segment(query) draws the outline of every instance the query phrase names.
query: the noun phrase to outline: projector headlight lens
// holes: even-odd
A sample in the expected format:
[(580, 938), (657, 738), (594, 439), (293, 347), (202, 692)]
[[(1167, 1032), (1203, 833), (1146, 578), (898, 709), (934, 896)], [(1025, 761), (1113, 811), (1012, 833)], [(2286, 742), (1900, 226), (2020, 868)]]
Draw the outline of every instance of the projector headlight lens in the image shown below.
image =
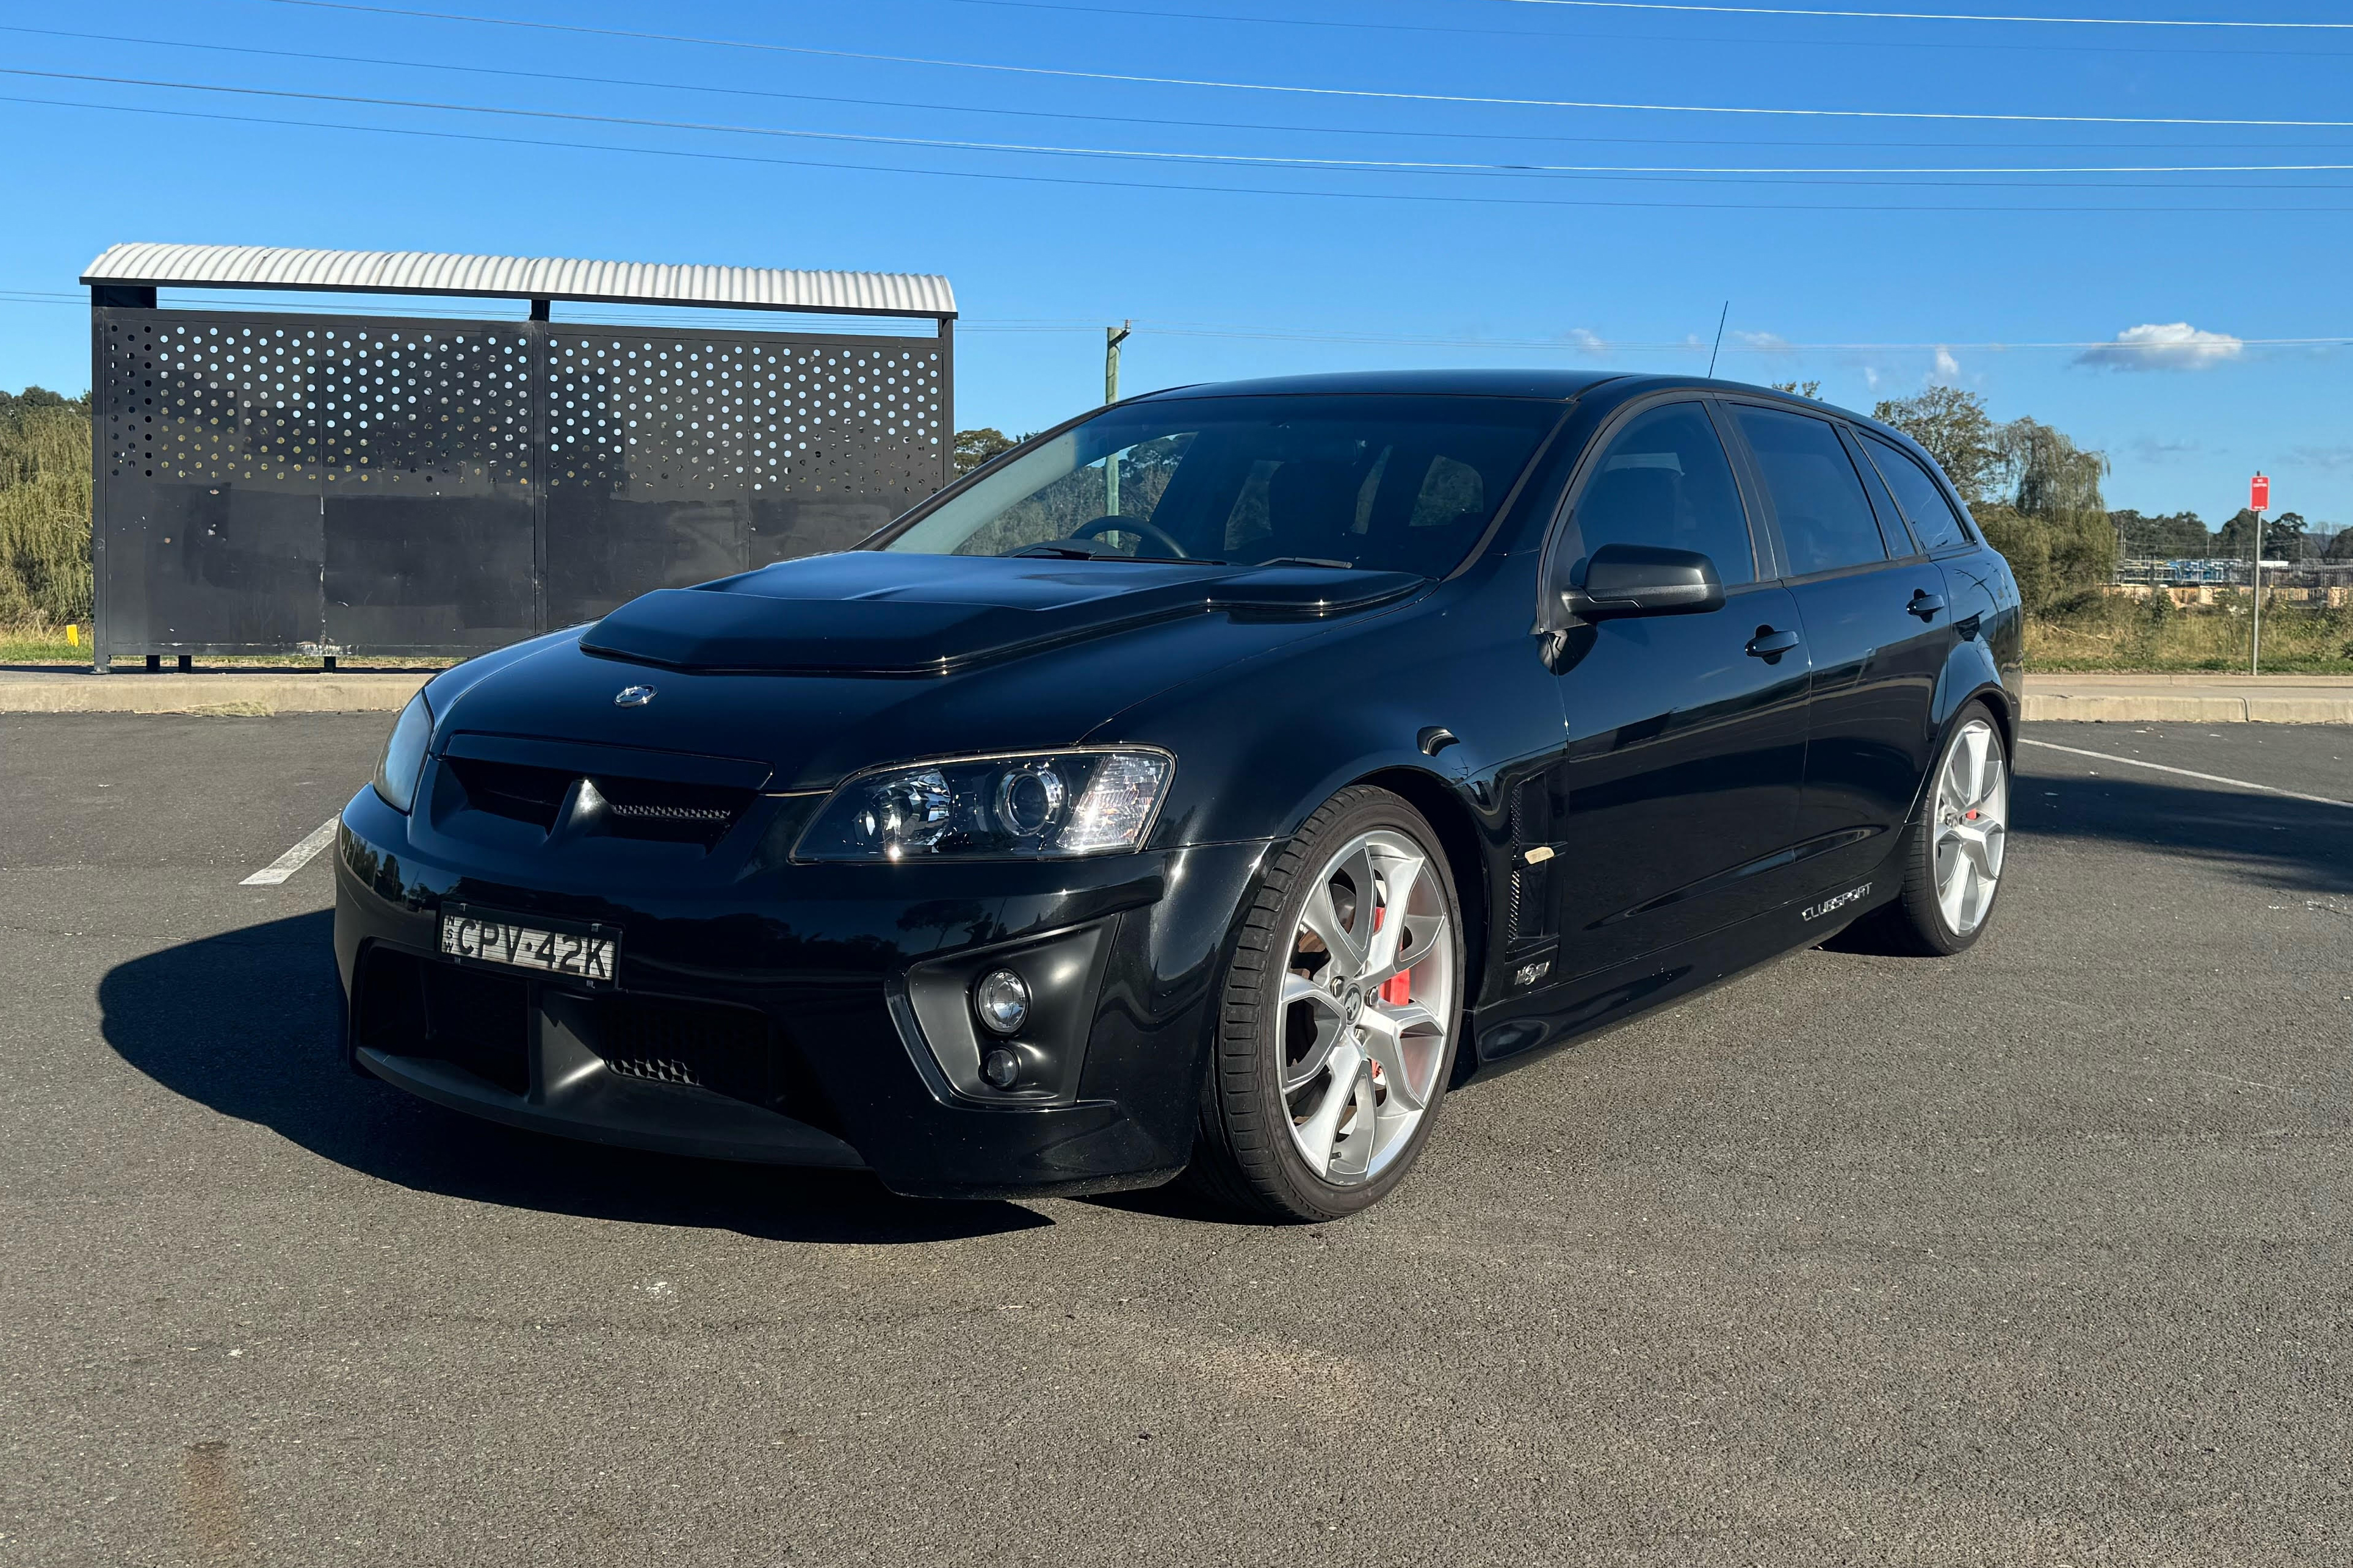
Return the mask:
[(917, 763), (869, 771), (846, 781), (825, 804), (797, 843), (794, 858), (804, 860), (901, 860), (929, 858), (1056, 858), (1131, 851), (1142, 846), (1173, 775), (1174, 759), (1161, 751), (1122, 749)]

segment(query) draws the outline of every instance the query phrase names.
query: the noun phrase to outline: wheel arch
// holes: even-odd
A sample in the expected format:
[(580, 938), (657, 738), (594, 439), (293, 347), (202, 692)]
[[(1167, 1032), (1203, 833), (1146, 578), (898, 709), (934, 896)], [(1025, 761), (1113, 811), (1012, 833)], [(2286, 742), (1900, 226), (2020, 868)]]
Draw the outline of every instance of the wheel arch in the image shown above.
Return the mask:
[(1947, 720), (1947, 728), (1971, 701), (1982, 702), (1992, 714), (2006, 751), (2015, 762), (2018, 718), (2012, 695), (1997, 680), (1978, 686), (1961, 699)]
[(1432, 826), (1444, 853), (1461, 911), (1464, 942), (1462, 1005), (1466, 1015), (1478, 1005), (1485, 973), (1490, 904), (1485, 854), (1474, 815), (1449, 783), (1428, 772), (1408, 766), (1377, 769), (1351, 782), (1356, 784), (1384, 789), (1408, 801)]

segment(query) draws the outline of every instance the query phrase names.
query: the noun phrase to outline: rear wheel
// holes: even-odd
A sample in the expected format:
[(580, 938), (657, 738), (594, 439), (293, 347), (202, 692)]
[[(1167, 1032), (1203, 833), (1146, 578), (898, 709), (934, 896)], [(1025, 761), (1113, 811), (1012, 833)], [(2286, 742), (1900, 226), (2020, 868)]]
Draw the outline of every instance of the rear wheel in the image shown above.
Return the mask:
[(1990, 919), (2004, 868), (2010, 795), (2010, 763), (2000, 731), (1983, 704), (1972, 703), (1963, 711), (1947, 741), (1903, 849), (1905, 882), (1901, 898), (1885, 911), (1882, 931), (1892, 945), (1911, 952), (1947, 956), (1963, 951), (1979, 940)]
[(1372, 1205), (1401, 1181), (1427, 1141), (1453, 1062), (1463, 988), (1461, 921), (1451, 871), (1433, 829), (1409, 804), (1388, 792), (1359, 785), (1342, 792), (1309, 818), (1261, 881), (1227, 960), (1219, 1023), (1204, 1089), (1193, 1181), (1219, 1200), (1275, 1217), (1308, 1221), (1339, 1217)]

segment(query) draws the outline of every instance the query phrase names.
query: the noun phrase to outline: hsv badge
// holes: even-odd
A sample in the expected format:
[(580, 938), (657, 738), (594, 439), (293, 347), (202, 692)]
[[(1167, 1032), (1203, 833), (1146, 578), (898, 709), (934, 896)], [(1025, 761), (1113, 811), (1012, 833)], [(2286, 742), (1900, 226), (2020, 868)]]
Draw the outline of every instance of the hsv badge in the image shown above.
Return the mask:
[(656, 688), (645, 685), (634, 685), (622, 689), (614, 699), (615, 706), (634, 707), (646, 705), (656, 695)]

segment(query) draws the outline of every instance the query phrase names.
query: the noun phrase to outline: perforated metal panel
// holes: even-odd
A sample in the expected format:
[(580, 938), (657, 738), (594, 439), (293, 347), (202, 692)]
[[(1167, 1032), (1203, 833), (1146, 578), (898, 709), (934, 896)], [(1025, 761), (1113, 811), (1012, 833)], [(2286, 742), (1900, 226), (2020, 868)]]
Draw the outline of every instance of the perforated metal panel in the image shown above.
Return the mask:
[(553, 625), (593, 618), (649, 586), (682, 585), (762, 563), (842, 547), (871, 531), (944, 482), (949, 463), (946, 341), (556, 329), (549, 332), (548, 604)]
[(952, 442), (950, 340), (588, 328), (543, 323), (339, 318), (103, 307), (93, 310), (94, 379), (104, 435), (96, 457), (100, 658), (144, 653), (288, 651), (345, 654), (472, 651), (595, 616), (649, 588), (688, 584), (853, 542), (946, 482)]
[(389, 651), (498, 647), (533, 634), (539, 625), (537, 512), (532, 483), (534, 395), (532, 339), (521, 323), (352, 323), (322, 330), (325, 640), (339, 647)]
[(210, 644), (291, 649), (316, 644), (321, 636), (319, 582), (322, 553), (316, 378), (319, 331), (300, 321), (102, 310), (94, 325), (94, 385), (99, 386), (102, 436), (94, 451), (101, 651), (109, 636), (134, 626), (133, 651), (174, 651)]

